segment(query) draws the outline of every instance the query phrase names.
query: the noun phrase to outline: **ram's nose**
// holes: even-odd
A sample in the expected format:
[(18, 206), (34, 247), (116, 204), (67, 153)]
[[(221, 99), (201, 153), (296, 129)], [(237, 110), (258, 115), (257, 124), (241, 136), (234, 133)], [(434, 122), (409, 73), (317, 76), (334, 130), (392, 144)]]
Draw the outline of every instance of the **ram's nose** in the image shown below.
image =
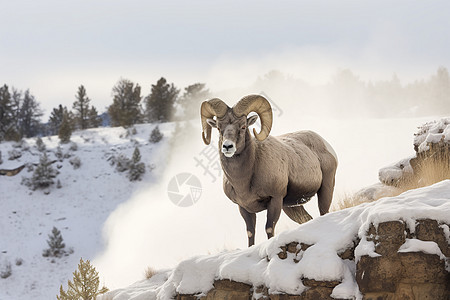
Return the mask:
[(229, 140), (225, 140), (222, 145), (222, 153), (227, 157), (232, 157), (234, 154), (236, 150), (235, 144), (234, 142)]

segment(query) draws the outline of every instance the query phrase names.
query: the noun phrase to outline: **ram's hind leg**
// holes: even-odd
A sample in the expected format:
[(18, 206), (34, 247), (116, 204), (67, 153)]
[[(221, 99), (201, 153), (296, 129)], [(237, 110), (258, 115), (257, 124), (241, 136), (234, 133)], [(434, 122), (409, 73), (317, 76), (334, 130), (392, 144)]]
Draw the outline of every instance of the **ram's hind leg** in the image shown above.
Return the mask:
[(320, 188), (317, 193), (319, 210), (321, 215), (328, 213), (330, 206), (332, 201), (335, 183), (335, 170), (324, 173), (323, 172), (322, 184)]
[(254, 213), (250, 213), (246, 210), (240, 206), (239, 205), (239, 209), (240, 213), (244, 220), (246, 224), (248, 240), (248, 245), (249, 247), (253, 245), (254, 245), (255, 239), (256, 216), (256, 214)]
[(267, 207), (267, 216), (266, 227), (266, 232), (268, 239), (272, 238), (274, 236), (275, 232), (275, 227), (279, 219), (281, 213), (283, 200), (282, 197), (272, 197), (270, 201), (268, 202)]

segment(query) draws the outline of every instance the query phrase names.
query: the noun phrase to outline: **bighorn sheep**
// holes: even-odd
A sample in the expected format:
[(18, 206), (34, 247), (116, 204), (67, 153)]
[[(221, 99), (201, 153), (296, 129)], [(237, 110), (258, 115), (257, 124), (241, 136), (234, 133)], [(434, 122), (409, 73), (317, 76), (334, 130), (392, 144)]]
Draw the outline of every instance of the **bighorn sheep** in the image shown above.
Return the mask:
[[(217, 128), (219, 132), (219, 151), (222, 168), (224, 172), (223, 181), (223, 189), (228, 198), (239, 206), (239, 210), (246, 223), (249, 247), (254, 244), (256, 217), (257, 212), (267, 210), (267, 220), (265, 228), (268, 238), (274, 237), (274, 229), (282, 210), (293, 220), (300, 224), (312, 219), (302, 205), (317, 193), (319, 210), (321, 215), (328, 212), (332, 200), (337, 164), (337, 157), (331, 146), (319, 135), (310, 131), (302, 131), (290, 133), (275, 137), (269, 135), (272, 125), (272, 110), (268, 101), (260, 95), (250, 95), (243, 98), (231, 108), (217, 97), (201, 104), (202, 137), (205, 144), (210, 144), (212, 127)], [(261, 129), (258, 134), (253, 128), (254, 138), (250, 135), (248, 127), (256, 122), (259, 115), (261, 123)], [(246, 117), (251, 112), (258, 114)]]

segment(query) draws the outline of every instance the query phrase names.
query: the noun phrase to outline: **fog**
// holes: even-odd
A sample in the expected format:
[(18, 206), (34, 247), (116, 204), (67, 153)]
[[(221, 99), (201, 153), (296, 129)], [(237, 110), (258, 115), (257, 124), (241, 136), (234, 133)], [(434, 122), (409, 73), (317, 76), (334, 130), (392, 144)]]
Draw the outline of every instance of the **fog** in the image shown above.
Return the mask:
[[(121, 287), (143, 279), (146, 268), (160, 269), (173, 267), (181, 260), (188, 257), (247, 247), (246, 228), (236, 206), (223, 194), (217, 147), (218, 135), (217, 130), (213, 130), (211, 146), (204, 145), (201, 136), (200, 118), (190, 121), (191, 127), (176, 135), (168, 162), (159, 181), (136, 194), (122, 205), (109, 218), (104, 227), (105, 249), (94, 261), (106, 285), (111, 288)], [(241, 74), (234, 74), (238, 78), (233, 80), (233, 74), (227, 71), (220, 75), (223, 80), (230, 78), (228, 85), (217, 85), (211, 92), (214, 97), (219, 97), (231, 106), (243, 96), (250, 93), (264, 93), (270, 100), (274, 109), (274, 118), (271, 134), (276, 135), (299, 130), (312, 130), (318, 133), (332, 145), (338, 155), (339, 163), (336, 178), (334, 201), (378, 181), (378, 169), (414, 154), (412, 139), (418, 125), (438, 117), (440, 111), (432, 111), (433, 115), (424, 115), (405, 104), (395, 105), (403, 99), (393, 99), (389, 93), (384, 97), (373, 99), (363, 99), (368, 96), (360, 87), (367, 87), (367, 83), (349, 70), (336, 69), (328, 81), (308, 81), (280, 71), (259, 74), (251, 72), (253, 80), (239, 80)], [(201, 182), (201, 195), (196, 203), (188, 207), (180, 207), (171, 202), (169, 192), (169, 182), (180, 173), (194, 174)], [(257, 214), (256, 244), (267, 240), (264, 231), (265, 211)], [(298, 227), (283, 214), (276, 228), (276, 233)], [(315, 196), (305, 207), (313, 217), (318, 217), (317, 200)], [(339, 80), (342, 74), (347, 79), (350, 71), (350, 83), (363, 81), (362, 85), (353, 86)], [(186, 195), (192, 191), (181, 186), (179, 194)], [(391, 102), (392, 112), (385, 108)], [(373, 109), (380, 106), (384, 108), (380, 111)], [(392, 77), (388, 76), (385, 81), (391, 81)]]

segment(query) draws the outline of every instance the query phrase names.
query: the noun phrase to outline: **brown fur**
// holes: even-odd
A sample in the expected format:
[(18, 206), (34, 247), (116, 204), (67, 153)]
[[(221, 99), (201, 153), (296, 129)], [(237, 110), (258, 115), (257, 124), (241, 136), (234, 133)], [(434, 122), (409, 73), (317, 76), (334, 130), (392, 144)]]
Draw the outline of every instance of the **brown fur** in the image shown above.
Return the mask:
[[(224, 192), (232, 201), (239, 205), (240, 212), (246, 223), (249, 236), (249, 246), (254, 244), (256, 213), (267, 209), (267, 216), (266, 231), (269, 239), (274, 235), (274, 229), (282, 209), (286, 208), (287, 215), (295, 221), (301, 223), (311, 218), (300, 205), (306, 202), (317, 193), (319, 209), (322, 215), (328, 212), (332, 200), (337, 164), (337, 159), (325, 142), (318, 134), (310, 131), (301, 131), (282, 135), (277, 137), (269, 136), (264, 141), (259, 141), (250, 135), (248, 126), (254, 123), (257, 118), (236, 117), (230, 109), (226, 115), (216, 120), (209, 119), (208, 124), (219, 129), (220, 134), (219, 143), (219, 151), (222, 168), (224, 172), (223, 183)], [(220, 150), (225, 139), (234, 141), (237, 149), (232, 157), (226, 157)]]

